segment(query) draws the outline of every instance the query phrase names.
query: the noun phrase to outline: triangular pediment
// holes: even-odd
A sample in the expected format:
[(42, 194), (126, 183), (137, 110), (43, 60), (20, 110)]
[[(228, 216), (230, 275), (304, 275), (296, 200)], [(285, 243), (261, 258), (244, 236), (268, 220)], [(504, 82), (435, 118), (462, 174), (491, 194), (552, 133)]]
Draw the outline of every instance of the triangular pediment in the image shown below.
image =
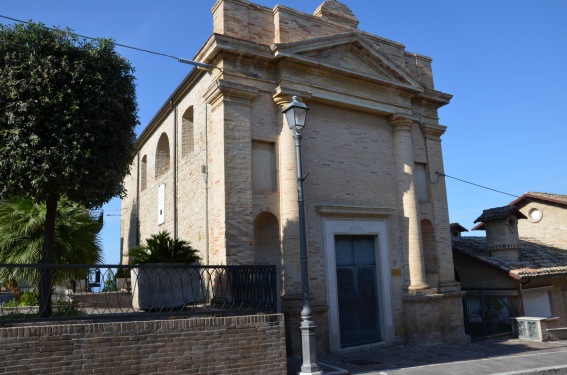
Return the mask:
[(423, 87), (415, 77), (406, 69), (381, 52), (378, 47), (368, 40), (358, 32), (347, 33), (289, 43), (275, 44), (272, 49), (276, 56), (291, 58), (299, 60), (319, 66), (342, 71), (349, 74), (355, 74), (369, 79), (376, 80), (395, 85), (422, 91)]

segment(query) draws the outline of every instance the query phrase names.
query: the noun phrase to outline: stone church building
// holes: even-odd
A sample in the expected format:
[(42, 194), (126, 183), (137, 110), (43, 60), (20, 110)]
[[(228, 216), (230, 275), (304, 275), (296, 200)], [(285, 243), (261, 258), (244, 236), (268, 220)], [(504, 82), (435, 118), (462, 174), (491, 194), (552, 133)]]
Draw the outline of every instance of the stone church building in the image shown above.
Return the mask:
[(137, 155), (125, 183), (129, 194), (122, 206), (122, 234), (124, 251), (163, 229), (199, 248), (204, 264), (276, 264), (281, 275), (281, 305), (287, 321), (289, 347), (298, 352), (301, 297), (296, 161), (293, 135), (282, 111), (295, 95), (310, 107), (302, 141), (309, 268), (309, 278), (319, 349), (330, 350), (382, 342), (455, 342), (468, 340), (463, 330), (462, 295), (454, 274), (445, 183), (434, 172), (443, 172), (441, 137), (446, 128), (439, 124), (437, 109), (449, 103), (452, 96), (434, 89), (430, 58), (405, 50), (405, 45), (359, 30), (357, 17), (340, 1), (326, 0), (311, 15), (279, 5), (271, 9), (243, 0), (218, 0), (212, 8), (214, 31), (193, 60), (214, 66), (213, 70), (193, 69), (167, 100), (137, 140)]

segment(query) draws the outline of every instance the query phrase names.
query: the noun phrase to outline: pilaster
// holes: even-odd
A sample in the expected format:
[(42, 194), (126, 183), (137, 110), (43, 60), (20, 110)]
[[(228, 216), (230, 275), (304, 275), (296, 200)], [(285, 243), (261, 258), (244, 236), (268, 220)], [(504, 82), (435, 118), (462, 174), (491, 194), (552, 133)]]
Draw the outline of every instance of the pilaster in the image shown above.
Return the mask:
[(209, 88), (204, 96), (211, 108), (211, 119), (209, 137), (209, 165), (211, 228), (211, 247), (212, 261), (223, 261), (223, 252), (225, 255), (224, 264), (253, 264), (254, 260), (253, 238), (252, 191), (251, 126), (251, 103), (258, 94), (257, 88), (221, 79), (215, 81)]
[(423, 130), (425, 137), (426, 146), (428, 150), (429, 158), (429, 181), (438, 181), (434, 184), (430, 184), (434, 213), (434, 225), (436, 229), (435, 234), (438, 263), (439, 280), (438, 287), (439, 292), (454, 292), (460, 290), (460, 284), (455, 281), (451, 239), (450, 231), (441, 229), (450, 227), (445, 179), (441, 179), (434, 173), (444, 171), (442, 150), (440, 137), (445, 133), (447, 127), (440, 125), (427, 123), (423, 125)]
[(278, 87), (273, 99), (279, 109), (278, 123), (280, 128), (278, 155), (278, 180), (280, 196), (280, 221), (283, 264), (282, 269), (282, 296), (284, 300), (300, 298), (301, 288), (301, 277), (299, 263), (300, 256), (299, 251), (298, 195), (297, 182), (297, 164), (295, 154), (295, 143), (292, 130), (288, 126), (285, 116), (281, 111), (291, 103), (293, 94), (299, 96), (299, 100), (303, 102), (311, 96), (309, 94)]
[(413, 120), (406, 116), (399, 114), (392, 114), (389, 119), (394, 131), (394, 146), (396, 161), (396, 170), (400, 210), (400, 236), (402, 248), (407, 249), (410, 283), (408, 290), (420, 290), (429, 288), (426, 281), (421, 230), (420, 225), (418, 207), (418, 200), (415, 188), (414, 177), (414, 164), (413, 147), (411, 133), (411, 128), (413, 125)]

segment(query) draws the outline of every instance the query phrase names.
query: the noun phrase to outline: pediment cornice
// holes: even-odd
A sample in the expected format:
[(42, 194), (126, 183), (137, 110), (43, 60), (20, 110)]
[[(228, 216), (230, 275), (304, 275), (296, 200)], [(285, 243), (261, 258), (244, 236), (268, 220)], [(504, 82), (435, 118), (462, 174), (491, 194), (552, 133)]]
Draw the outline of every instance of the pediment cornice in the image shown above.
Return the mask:
[(341, 70), (349, 74), (359, 75), (367, 79), (381, 81), (390, 85), (394, 85), (414, 91), (423, 92), (424, 88), (417, 78), (406, 68), (381, 51), (379, 47), (370, 41), (359, 31), (349, 32), (294, 42), (274, 44), (271, 48), (275, 58), (290, 58), (330, 69)]

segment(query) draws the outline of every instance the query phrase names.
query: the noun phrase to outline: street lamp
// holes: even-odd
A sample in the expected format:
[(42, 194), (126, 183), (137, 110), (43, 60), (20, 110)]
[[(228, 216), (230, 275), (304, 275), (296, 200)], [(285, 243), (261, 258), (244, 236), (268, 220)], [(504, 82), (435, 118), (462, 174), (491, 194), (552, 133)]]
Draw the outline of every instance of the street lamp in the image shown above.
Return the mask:
[(302, 299), (301, 322), (300, 326), (302, 337), (302, 352), (303, 362), (299, 375), (309, 374), (322, 375), (322, 371), (320, 371), (316, 362), (315, 335), (315, 325), (312, 319), (312, 311), (309, 300), (308, 261), (306, 235), (303, 183), (304, 179), (302, 170), (301, 143), (302, 136), (301, 131), (305, 125), (306, 115), (309, 108), (303, 103), (298, 101), (298, 97), (293, 95), (292, 102), (282, 111), (286, 116), (289, 128), (294, 131), (295, 147), (296, 151), (297, 173), (298, 202), (299, 216), (300, 242), (300, 261), (301, 265)]

